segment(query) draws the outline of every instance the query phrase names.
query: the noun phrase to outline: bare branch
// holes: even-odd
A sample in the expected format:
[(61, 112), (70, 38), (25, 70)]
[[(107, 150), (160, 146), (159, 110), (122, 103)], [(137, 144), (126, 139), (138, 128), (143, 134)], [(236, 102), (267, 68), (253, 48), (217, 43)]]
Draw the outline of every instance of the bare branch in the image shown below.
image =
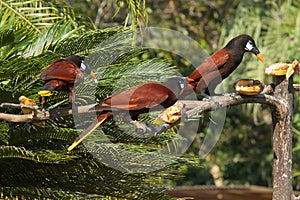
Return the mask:
[(268, 105), (273, 108), (278, 112), (280, 116), (284, 116), (284, 115), (287, 111), (287, 103), (283, 99), (279, 99), (273, 96), (269, 95), (261, 94), (253, 96), (249, 96), (239, 95), (233, 93), (231, 94), (226, 94), (222, 96), (213, 97), (212, 100), (204, 101), (183, 101), (184, 105), (185, 103), (185, 107), (188, 111), (186, 113), (186, 117), (189, 118), (197, 114), (199, 114), (206, 111), (217, 110), (217, 109), (229, 106), (233, 106), (246, 103), (257, 103), (264, 104)]
[(38, 107), (36, 106), (28, 106), (19, 104), (9, 103), (2, 103), (0, 106), (2, 108), (10, 108), (8, 107), (13, 108), (22, 108), (20, 109), (24, 108), (34, 111), (38, 110)]
[[(226, 94), (223, 96), (216, 96), (211, 99), (204, 101), (180, 101), (184, 104), (183, 106), (186, 111), (184, 114), (183, 118), (186, 119), (190, 118), (194, 116), (208, 111), (217, 110), (221, 108), (226, 107), (238, 105), (246, 103), (257, 103), (269, 105), (277, 113), (280, 118), (284, 118), (288, 110), (288, 105), (286, 101), (282, 100), (270, 95), (262, 94), (251, 96), (238, 95), (238, 94), (233, 93), (231, 94)], [(165, 123), (158, 128), (155, 134), (159, 134), (179, 124), (180, 120), (172, 124)]]
[(0, 120), (3, 120), (11, 122), (29, 122), (33, 121), (33, 115), (31, 114), (18, 115), (14, 114), (0, 113)]
[[(74, 114), (73, 110), (69, 108), (59, 108), (48, 111), (35, 110), (37, 109), (36, 107), (28, 106), (24, 106), (19, 104), (7, 103), (2, 103), (0, 106), (1, 107), (5, 108), (9, 107), (14, 108), (26, 108), (31, 109), (36, 111), (36, 113), (30, 114), (14, 114), (0, 113), (0, 120), (3, 120), (13, 122), (24, 122), (41, 121), (45, 121), (45, 120), (57, 118), (57, 117), (70, 116)], [(96, 110), (94, 109), (97, 104), (90, 104), (92, 105), (81, 106), (77, 107), (77, 112), (75, 113), (83, 113), (96, 112)], [(99, 112), (103, 110), (103, 108), (97, 108)]]
[[(287, 110), (287, 103), (283, 99), (279, 99), (271, 95), (261, 94), (253, 96), (248, 96), (238, 95), (234, 93), (230, 94), (226, 94), (223, 96), (216, 96), (209, 100), (199, 101), (186, 101), (188, 100), (181, 101), (184, 105), (186, 111), (185, 116), (190, 119), (193, 116), (207, 111), (216, 110), (220, 108), (228, 106), (232, 106), (247, 103), (259, 103), (268, 105), (276, 109), (280, 116), (284, 116), (284, 114)], [(79, 106), (75, 112), (69, 108), (59, 108), (48, 111), (42, 112), (44, 111), (37, 110), (36, 114), (28, 114), (24, 115), (18, 114), (14, 114), (0, 113), (0, 120), (3, 120), (13, 122), (21, 122), (42, 121), (59, 117), (67, 116), (71, 116), (75, 113), (78, 114), (95, 112), (99, 112), (103, 111), (103, 107), (99, 106), (95, 106), (98, 104), (90, 104), (92, 105)], [(2, 103), (0, 107), (25, 108), (36, 110), (35, 107), (19, 105), (19, 104), (6, 103)]]

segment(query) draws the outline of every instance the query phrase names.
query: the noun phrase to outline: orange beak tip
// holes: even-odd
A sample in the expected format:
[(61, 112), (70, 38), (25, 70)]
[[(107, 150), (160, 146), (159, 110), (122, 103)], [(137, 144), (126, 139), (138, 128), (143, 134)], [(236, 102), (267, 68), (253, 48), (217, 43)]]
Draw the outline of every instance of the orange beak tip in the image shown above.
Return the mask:
[(97, 79), (94, 73), (92, 72), (90, 72), (91, 79), (92, 78), (93, 78), (95, 83), (98, 83)]
[(264, 63), (264, 59), (261, 53), (260, 53), (256, 55), (259, 60), (263, 63)]
[(190, 82), (194, 82), (194, 79), (190, 78), (187, 78), (187, 81)]

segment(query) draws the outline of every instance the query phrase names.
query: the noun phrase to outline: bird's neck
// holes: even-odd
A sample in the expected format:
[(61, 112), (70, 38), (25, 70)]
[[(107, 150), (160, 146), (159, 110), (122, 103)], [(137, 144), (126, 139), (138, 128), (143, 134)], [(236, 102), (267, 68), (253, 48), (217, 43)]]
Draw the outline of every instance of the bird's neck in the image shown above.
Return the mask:
[(244, 49), (240, 50), (242, 49), (237, 50), (235, 49), (227, 49), (230, 53), (232, 62), (236, 65), (236, 66), (240, 64), (243, 58), (245, 51)]
[(169, 89), (177, 96), (180, 92), (181, 91), (180, 84), (179, 80), (173, 79), (171, 80), (170, 80), (164, 83), (165, 86)]

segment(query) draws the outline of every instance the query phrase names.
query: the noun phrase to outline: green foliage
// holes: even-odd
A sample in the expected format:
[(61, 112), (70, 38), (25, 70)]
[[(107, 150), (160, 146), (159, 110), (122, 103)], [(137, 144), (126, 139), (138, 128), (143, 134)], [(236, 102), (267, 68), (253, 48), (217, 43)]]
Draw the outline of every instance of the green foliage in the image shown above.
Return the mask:
[[(164, 187), (161, 179), (171, 177), (182, 163), (196, 163), (192, 156), (182, 158), (172, 155), (172, 151), (178, 151), (178, 143), (185, 139), (175, 134), (172, 130), (158, 137), (137, 134), (133, 127), (118, 121), (106, 124), (100, 131), (96, 130), (86, 141), (89, 145), (89, 149), (81, 145), (72, 152), (67, 152), (67, 148), (82, 131), (81, 127), (89, 125), (86, 114), (83, 121), (75, 123), (75, 117), (63, 117), (47, 121), (45, 126), (38, 126), (28, 123), (12, 123), (1, 121), (0, 126), (0, 174), (1, 198), (8, 197), (45, 198), (58, 199), (81, 198), (99, 198), (108, 199), (119, 198), (134, 199), (153, 199), (164, 198)], [(96, 74), (99, 81), (97, 86), (88, 77), (85, 83), (76, 87), (77, 103), (81, 105), (101, 101), (113, 92), (121, 90), (145, 81), (164, 81), (169, 77), (176, 76), (176, 70), (170, 63), (164, 60), (145, 57), (150, 50), (132, 46), (135, 34), (132, 30), (118, 27), (94, 30), (92, 25), (75, 16), (71, 8), (62, 3), (53, 3), (46, 1), (0, 1), (0, 61), (0, 103), (5, 102), (18, 103), (19, 96), (24, 95), (33, 99), (40, 105), (40, 99), (37, 93), (42, 85), (39, 75), (52, 61), (74, 54), (86, 56), (86, 61)], [(48, 110), (59, 107), (69, 107), (68, 93), (64, 92), (55, 92), (49, 98), (44, 108)], [(141, 1), (128, 1), (128, 8), (134, 16), (132, 20), (142, 17), (144, 10), (134, 3), (146, 3)], [(1, 112), (20, 114), (21, 110), (0, 108)], [(114, 169), (108, 165), (114, 160), (121, 171)], [(147, 115), (143, 115), (140, 120), (148, 122), (152, 119)], [(142, 173), (147, 169), (153, 169), (158, 170), (150, 173)], [(101, 134), (108, 138), (110, 143), (103, 139)], [(156, 150), (165, 152), (157, 155)], [(164, 169), (166, 161), (170, 165)]]
[(18, 29), (25, 27), (28, 29), (33, 29), (37, 32), (40, 32), (40, 30), (47, 27), (52, 26), (53, 22), (57, 21), (57, 20), (62, 18), (58, 10), (54, 7), (48, 6), (46, 2), (42, 2), (34, 0), (30, 1), (4, 1), (0, 0), (1, 5), (0, 9), (2, 14), (1, 15), (0, 27), (6, 26), (7, 27), (15, 27)]
[[(299, 60), (299, 0), (253, 1), (220, 0), (216, 1), (146, 1), (125, 0), (116, 2), (108, 1), (77, 1), (79, 6), (75, 11), (64, 2), (52, 1), (0, 1), (0, 103), (5, 102), (17, 103), (19, 95), (25, 95), (33, 99), (40, 105), (38, 92), (43, 83), (39, 78), (39, 73), (54, 60), (76, 54), (87, 56), (86, 61), (96, 74), (98, 81), (97, 86), (87, 77), (84, 84), (76, 87), (77, 103), (82, 105), (101, 101), (110, 94), (145, 81), (163, 81), (169, 77), (175, 76), (178, 70), (187, 76), (193, 69), (190, 62), (172, 52), (133, 47), (135, 34), (132, 30), (136, 30), (145, 24), (174, 29), (197, 40), (208, 53), (220, 48), (233, 37), (244, 32), (253, 36), (266, 61), (264, 65), (259, 63), (253, 55), (246, 54), (239, 68), (223, 82), (227, 91), (232, 91), (232, 83), (240, 78), (253, 78), (262, 80), (266, 83), (271, 83), (272, 79), (263, 75), (263, 70), (267, 65), (276, 62), (290, 62), (295, 58)], [(75, 118), (65, 117), (46, 121), (46, 126), (40, 127), (26, 123), (18, 123), (0, 122), (0, 198), (15, 197), (62, 199), (100, 198), (105, 199), (152, 199), (165, 198), (163, 184), (174, 185), (213, 184), (212, 178), (209, 174), (209, 166), (216, 163), (220, 168), (227, 185), (240, 184), (270, 185), (272, 156), (270, 144), (271, 137), (268, 133), (272, 130), (269, 110), (262, 106), (244, 106), (233, 108), (227, 113), (227, 120), (220, 140), (209, 155), (209, 159), (204, 160), (205, 166), (198, 167), (196, 157), (205, 135), (209, 118), (205, 115), (193, 145), (189, 150), (189, 154), (179, 158), (167, 153), (180, 150), (180, 142), (185, 139), (170, 130), (158, 137), (150, 137), (146, 134), (136, 133), (132, 126), (127, 125), (119, 119), (108, 123), (93, 133), (85, 142), (89, 144), (89, 152), (83, 144), (70, 153), (65, 150), (90, 122), (86, 120), (74, 125)], [(294, 175), (294, 185), (297, 186), (299, 178), (298, 152), (300, 148), (298, 106), (295, 106), (294, 131), (295, 142), (293, 159)], [(67, 92), (56, 92), (48, 99), (45, 109), (70, 106)], [(160, 169), (165, 161), (174, 163), (161, 170), (145, 174), (128, 173), (134, 169), (140, 172), (147, 167), (147, 156), (153, 158), (148, 164)], [(108, 167), (107, 157), (117, 162), (124, 172)], [(87, 16), (102, 22), (95, 25), (81, 16)], [(167, 152), (159, 158), (155, 156), (155, 152), (164, 148)], [(1, 109), (0, 112), (20, 113), (19, 109)], [(151, 120), (150, 115), (141, 115), (140, 120), (146, 122)], [(119, 28), (121, 24), (131, 24), (133, 29)], [(194, 54), (193, 60), (203, 59), (201, 55)], [(173, 39), (174, 45), (181, 44), (182, 41)], [(295, 76), (295, 82), (299, 84), (299, 78)], [(113, 25), (113, 28), (102, 28)], [(95, 30), (96, 25), (101, 28)], [(96, 10), (97, 15), (91, 11)]]

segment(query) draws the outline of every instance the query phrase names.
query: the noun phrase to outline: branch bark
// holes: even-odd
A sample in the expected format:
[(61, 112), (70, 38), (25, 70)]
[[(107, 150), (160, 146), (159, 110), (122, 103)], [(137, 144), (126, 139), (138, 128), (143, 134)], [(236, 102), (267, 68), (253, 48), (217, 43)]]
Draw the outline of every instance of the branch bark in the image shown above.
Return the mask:
[(272, 111), (273, 125), (274, 130), (273, 133), (273, 151), (274, 155), (273, 170), (273, 200), (288, 200), (292, 199), (293, 195), (292, 180), (292, 139), (293, 135), (292, 130), (293, 104), (294, 95), (293, 78), (294, 77), (290, 77), (287, 81), (284, 75), (280, 77), (276, 77), (275, 82), (276, 87), (275, 88), (274, 95), (278, 98), (286, 100), (287, 111), (286, 109), (282, 116), (278, 116), (278, 111), (274, 110)]
[[(197, 114), (203, 113), (203, 112), (217, 109), (228, 106), (232, 106), (247, 103), (257, 103), (266, 104), (277, 110), (280, 115), (284, 115), (284, 112), (287, 112), (287, 104), (282, 99), (269, 95), (261, 94), (254, 96), (248, 96), (238, 95), (234, 93), (226, 94), (222, 96), (217, 96), (212, 98), (212, 100), (202, 101), (181, 101), (185, 106), (186, 111), (185, 116), (189, 118)], [(20, 114), (14, 114), (0, 113), (0, 120), (3, 120), (13, 122), (19, 122), (42, 121), (57, 118), (57, 117), (70, 116), (74, 114), (73, 110), (69, 108), (59, 108), (48, 111), (38, 111), (35, 115), (31, 114), (22, 115)], [(82, 106), (77, 107), (76, 114), (88, 113), (93, 112), (99, 112), (103, 111), (103, 107), (99, 106), (95, 106), (98, 104), (92, 104), (88, 105)], [(3, 103), (0, 106), (1, 107), (25, 108), (22, 105), (16, 104)]]

